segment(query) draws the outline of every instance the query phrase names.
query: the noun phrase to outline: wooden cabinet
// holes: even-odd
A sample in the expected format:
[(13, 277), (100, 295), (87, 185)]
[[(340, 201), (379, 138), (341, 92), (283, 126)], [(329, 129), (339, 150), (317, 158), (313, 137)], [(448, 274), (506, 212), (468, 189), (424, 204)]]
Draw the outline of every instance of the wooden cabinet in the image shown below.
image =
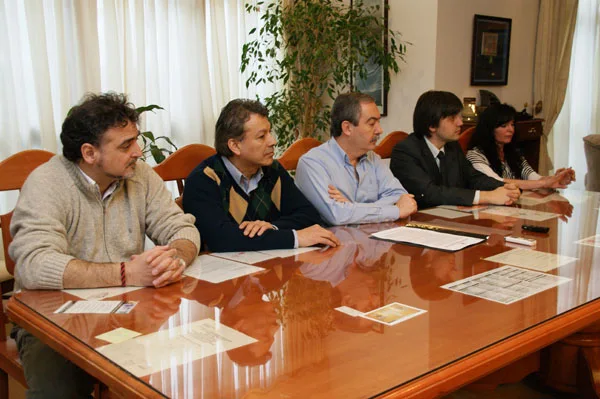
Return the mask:
[[(540, 150), (541, 137), (543, 133), (543, 119), (531, 119), (531, 120), (516, 122), (515, 125), (515, 136), (513, 139), (527, 160), (534, 170), (538, 171)], [(474, 122), (463, 122), (462, 131), (463, 131), (477, 124)]]

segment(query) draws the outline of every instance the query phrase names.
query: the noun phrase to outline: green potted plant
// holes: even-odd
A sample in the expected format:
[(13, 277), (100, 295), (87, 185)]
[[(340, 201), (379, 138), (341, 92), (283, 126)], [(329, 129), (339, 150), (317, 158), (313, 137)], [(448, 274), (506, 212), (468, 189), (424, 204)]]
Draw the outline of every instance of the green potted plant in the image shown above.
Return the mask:
[[(385, 90), (389, 87), (389, 71), (399, 72), (398, 60), (404, 60), (407, 43), (400, 41), (400, 33), (386, 28), (379, 5), (365, 7), (362, 0), (355, 0), (350, 7), (345, 0), (275, 0), (268, 3), (261, 1), (246, 5), (247, 13), (261, 13), (259, 27), (249, 31), (253, 39), (243, 45), (241, 61), (241, 72), (251, 69), (246, 86), (277, 82), (282, 83), (282, 88), (264, 100), (270, 112), (273, 129), (278, 139), (278, 151), (283, 150), (298, 138), (310, 136), (322, 140), (328, 137), (331, 102), (342, 92), (349, 90), (355, 77), (363, 79), (367, 76), (366, 60), (381, 67), (384, 74)], [(389, 37), (389, 49), (385, 46), (384, 36)]]
[[(165, 136), (156, 136), (150, 131), (145, 131), (140, 133), (140, 137), (143, 145), (142, 150), (142, 158), (146, 161), (150, 155), (158, 165), (167, 158), (173, 151), (177, 150), (177, 146), (173, 143), (169, 137)], [(164, 108), (154, 104), (149, 105), (136, 108), (137, 113), (140, 115), (147, 111), (155, 112), (156, 109), (164, 110)], [(171, 147), (161, 147), (159, 141), (163, 141), (163, 142)]]

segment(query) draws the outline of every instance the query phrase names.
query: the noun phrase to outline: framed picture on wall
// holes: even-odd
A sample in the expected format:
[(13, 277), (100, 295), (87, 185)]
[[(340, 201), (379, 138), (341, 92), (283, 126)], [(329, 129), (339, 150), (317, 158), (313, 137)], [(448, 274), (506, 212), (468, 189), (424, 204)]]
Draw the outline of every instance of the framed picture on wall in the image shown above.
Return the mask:
[(471, 85), (475, 86), (506, 85), (508, 81), (508, 74), (511, 28), (512, 20), (508, 18), (504, 18), (480, 15), (475, 14), (474, 19), (472, 50), (471, 77)]
[[(363, 79), (356, 74), (353, 78), (353, 89), (369, 95), (373, 97), (378, 108), (382, 116), (387, 116), (387, 92), (385, 89), (385, 75), (381, 66), (368, 60), (365, 62), (367, 69), (367, 76)], [(387, 34), (388, 30), (388, 0), (363, 0), (362, 4), (365, 8), (379, 5), (378, 11), (384, 19), (385, 29), (381, 39), (387, 52), (388, 40)], [(351, 0), (350, 4), (353, 5)]]

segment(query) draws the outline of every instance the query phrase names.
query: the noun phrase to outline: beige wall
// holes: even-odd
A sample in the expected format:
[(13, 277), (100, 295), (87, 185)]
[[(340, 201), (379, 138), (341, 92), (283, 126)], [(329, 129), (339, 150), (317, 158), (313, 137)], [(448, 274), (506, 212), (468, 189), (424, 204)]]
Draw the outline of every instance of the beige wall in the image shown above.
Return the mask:
[[(437, 89), (450, 91), (461, 97), (478, 97), (478, 89), (486, 89), (495, 93), (501, 101), (509, 103), (520, 111), (526, 101), (531, 108), (535, 33), (538, 5), (538, 0), (441, 0), (438, 7), (435, 85)], [(512, 19), (512, 26), (509, 61), (508, 84), (504, 86), (470, 86), (470, 72), (473, 26), (473, 14), (479, 14)]]
[[(460, 97), (478, 97), (478, 90), (483, 88), (493, 91), (501, 101), (510, 103), (520, 111), (525, 102), (529, 103), (529, 112), (531, 112), (532, 82), (535, 33), (539, 0), (390, 0), (389, 28), (402, 32), (404, 40), (414, 43), (407, 49), (406, 64), (401, 64), (401, 72), (391, 78), (391, 88), (388, 97), (388, 116), (382, 119), (382, 126), (386, 134), (394, 130), (412, 131), (412, 114), (416, 101), (421, 93), (429, 89), (448, 90)], [(470, 86), (470, 72), (473, 20), (474, 14), (478, 14), (508, 18), (512, 18), (512, 27), (509, 66), (508, 86)]]
[(390, 0), (389, 21), (390, 28), (401, 32), (403, 39), (414, 44), (408, 46), (406, 57), (406, 63), (400, 63), (401, 73), (391, 76), (391, 87), (388, 96), (388, 116), (383, 118), (381, 123), (385, 134), (395, 130), (412, 131), (412, 114), (417, 98), (421, 93), (434, 87), (435, 77), (436, 35), (436, 26), (438, 7), (438, 0)]

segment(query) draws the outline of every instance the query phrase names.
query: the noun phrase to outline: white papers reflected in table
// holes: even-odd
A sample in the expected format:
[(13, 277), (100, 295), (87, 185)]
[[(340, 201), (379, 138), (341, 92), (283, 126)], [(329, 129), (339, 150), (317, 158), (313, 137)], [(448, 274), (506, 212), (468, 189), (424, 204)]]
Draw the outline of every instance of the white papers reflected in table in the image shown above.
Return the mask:
[(75, 296), (83, 299), (90, 300), (100, 300), (111, 297), (124, 294), (133, 291), (140, 289), (144, 287), (109, 287), (105, 288), (81, 289), (69, 289), (62, 291)]
[(560, 215), (553, 213), (513, 207), (497, 206), (499, 207), (491, 207), (480, 212), (483, 213), (492, 214), (496, 215), (516, 218), (521, 219), (525, 219), (535, 221), (543, 221), (558, 217)]
[(126, 341), (97, 348), (99, 352), (137, 377), (140, 377), (184, 364), (219, 353), (257, 342), (257, 340), (222, 324), (217, 323), (211, 319), (206, 319), (131, 339)]
[(197, 257), (195, 261), (189, 266), (185, 270), (184, 274), (197, 279), (214, 283), (218, 283), (264, 270), (263, 268), (258, 267), (209, 255), (202, 255)]
[(525, 268), (544, 272), (552, 270), (564, 265), (568, 264), (577, 260), (576, 258), (533, 250), (532, 249), (518, 248), (483, 259), (485, 260), (498, 263), (508, 264)]
[(468, 295), (485, 299), (507, 305), (569, 281), (571, 279), (564, 277), (551, 275), (529, 270), (522, 269), (506, 265), (499, 268), (448, 284), (442, 286), (442, 288)]
[(423, 210), (419, 210), (419, 213), (423, 213), (431, 215), (445, 218), (450, 219), (454, 219), (469, 216), (469, 213), (461, 212), (454, 210), (447, 209), (439, 207), (435, 207), (437, 208), (432, 208)]
[(581, 245), (591, 246), (596, 247), (600, 247), (600, 235), (594, 235), (596, 236), (591, 236), (577, 241), (575, 242)]
[(430, 248), (448, 251), (457, 251), (467, 247), (484, 241), (484, 239), (454, 234), (445, 233), (424, 229), (405, 227), (404, 226), (381, 231), (373, 234), (372, 236), (380, 239), (402, 243), (413, 244)]

